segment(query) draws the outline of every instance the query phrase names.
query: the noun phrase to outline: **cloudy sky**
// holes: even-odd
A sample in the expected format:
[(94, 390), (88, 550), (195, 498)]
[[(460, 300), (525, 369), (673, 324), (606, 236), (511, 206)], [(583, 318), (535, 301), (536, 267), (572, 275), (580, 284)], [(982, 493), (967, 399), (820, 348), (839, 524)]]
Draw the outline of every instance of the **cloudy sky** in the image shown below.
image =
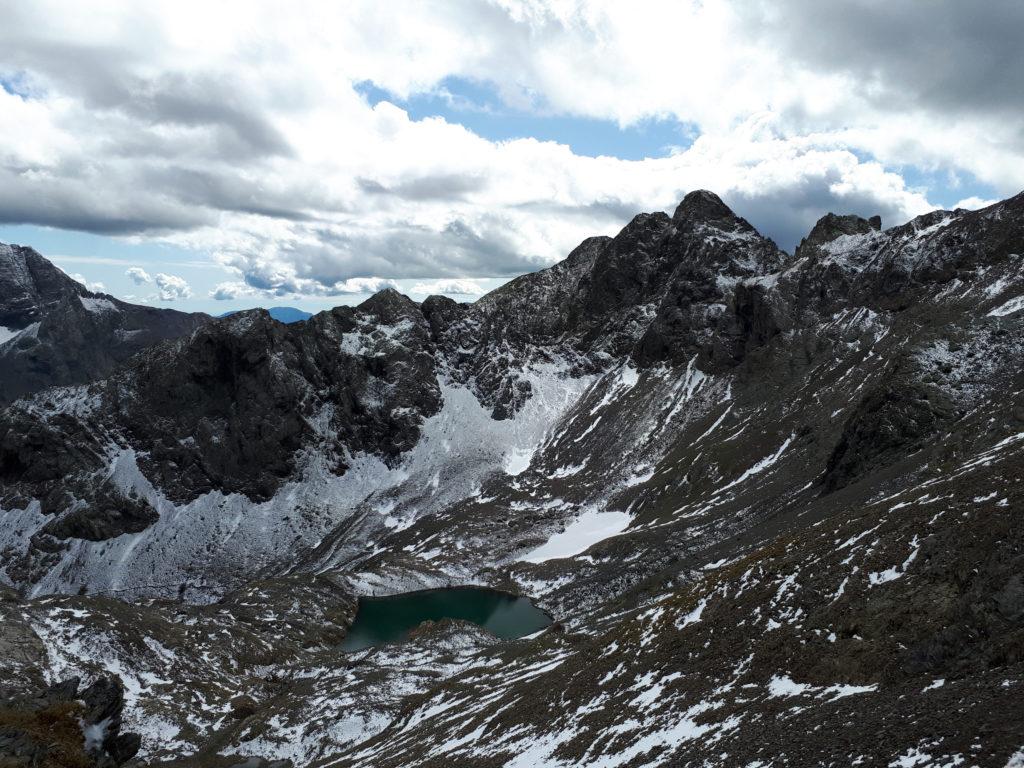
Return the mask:
[(750, 2), (468, 0), (317, 3), (204, 2), (92, 3), (0, 0), (0, 241), (31, 244), (79, 279), (126, 299), (217, 313), (246, 306), (296, 305), (310, 310), (355, 301), (392, 282), (416, 298), (438, 291), (466, 301), (516, 275), (552, 264), (588, 234), (613, 234), (639, 210), (670, 209), (692, 188), (710, 188), (788, 251), (826, 210), (882, 215), (887, 227), (936, 207), (977, 207), (1024, 190), (1024, 1), (789, 0)]

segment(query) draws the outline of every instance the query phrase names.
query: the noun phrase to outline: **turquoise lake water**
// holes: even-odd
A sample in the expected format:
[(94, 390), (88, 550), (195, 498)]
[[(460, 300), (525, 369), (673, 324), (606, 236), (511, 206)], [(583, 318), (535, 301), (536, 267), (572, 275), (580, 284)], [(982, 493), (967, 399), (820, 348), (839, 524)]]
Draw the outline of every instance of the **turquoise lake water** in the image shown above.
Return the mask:
[(459, 587), (407, 593), (392, 596), (361, 598), (355, 621), (341, 646), (342, 650), (355, 651), (382, 644), (400, 642), (408, 638), (410, 632), (425, 621), (437, 621), (445, 618), (466, 620), (479, 625), (500, 638), (511, 639), (526, 636), (546, 627), (552, 623), (552, 619), (531, 603), (529, 599), (490, 589), (473, 587)]

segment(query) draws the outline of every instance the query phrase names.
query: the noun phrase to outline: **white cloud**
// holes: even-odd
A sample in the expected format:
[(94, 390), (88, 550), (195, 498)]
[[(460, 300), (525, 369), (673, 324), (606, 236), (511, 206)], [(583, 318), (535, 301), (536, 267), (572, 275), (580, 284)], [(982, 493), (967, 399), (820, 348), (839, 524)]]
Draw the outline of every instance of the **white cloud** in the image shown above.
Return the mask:
[(398, 289), (398, 285), (394, 280), (377, 277), (361, 277), (338, 281), (328, 284), (306, 279), (299, 279), (287, 274), (279, 274), (266, 281), (266, 287), (259, 288), (240, 281), (221, 282), (209, 294), (211, 298), (218, 300), (232, 300), (245, 297), (277, 298), (287, 296), (299, 297), (304, 296), (331, 297), (354, 295), (371, 295), (388, 287)]
[(971, 210), (976, 210), (995, 204), (998, 200), (988, 199), (984, 199), (977, 196), (971, 196), (958, 201), (954, 206), (954, 208), (961, 208)]
[(209, 293), (210, 297), (219, 301), (232, 300), (255, 295), (257, 292), (242, 282), (222, 282), (214, 287)]
[(104, 292), (105, 288), (104, 283), (97, 281), (90, 281), (78, 272), (68, 275), (73, 279), (81, 284), (92, 292)]
[(86, 256), (59, 254), (47, 254), (47, 258), (58, 263), (74, 263), (97, 265), (121, 265), (131, 263), (123, 259), (95, 256)]
[(131, 279), (135, 285), (139, 285), (151, 283), (153, 279), (142, 267), (131, 267), (125, 271), (125, 275)]
[(441, 279), (432, 281), (415, 283), (411, 289), (412, 294), (431, 295), (436, 294), (466, 296), (479, 296), (485, 293), (486, 289), (477, 282), (470, 279)]
[[(0, 219), (154, 239), (204, 251), (238, 277), (213, 289), (213, 297), (359, 294), (398, 278), (427, 281), (508, 276), (552, 263), (589, 234), (614, 234), (637, 210), (671, 209), (688, 189), (708, 187), (788, 248), (826, 211), (880, 213), (890, 225), (935, 206), (892, 169), (911, 162), (929, 170), (973, 174), (1009, 195), (1024, 176), (1024, 144), (1018, 121), (999, 116), (1000, 90), (960, 111), (937, 100), (927, 65), (915, 64), (906, 84), (897, 77), (909, 64), (879, 48), (879, 30), (899, 30), (912, 21), (918, 57), (963, 41), (947, 39), (957, 25), (921, 25), (912, 12), (839, 3), (837, 19), (858, 8), (847, 27), (820, 25), (812, 46), (791, 42), (787, 25), (814, 15), (803, 0), (758, 4), (654, 2), (639, 9), (630, 4), (452, 0), (396, 3), (310, 3), (299, 13), (272, 3), (108, 3), (101, 15), (61, 1), (18, 4), (7, 10), (0, 34), (0, 74), (16, 73), (25, 98), (0, 89)], [(528, 139), (492, 143), (442, 118), (415, 120), (385, 100), (372, 108), (353, 86), (368, 80), (399, 95), (443, 90), (452, 76), (490, 83), (509, 104), (546, 113), (609, 119), (627, 125), (656, 116), (694, 125), (701, 135), (691, 146), (668, 157), (635, 161), (576, 156), (566, 145)], [(989, 72), (986, 57), (958, 61), (957, 86), (965, 92), (1024, 78), (1012, 46), (999, 47), (1007, 73)], [(1010, 6), (995, 2), (966, 10), (998, 29)], [(186, 286), (160, 290), (163, 301), (185, 297)], [(927, 14), (956, 14), (956, 3), (937, 3)], [(859, 41), (872, 49), (871, 61), (855, 58)], [(827, 60), (830, 40), (841, 54)]]
[(163, 273), (157, 273), (154, 278), (158, 291), (158, 298), (163, 301), (167, 302), (191, 298), (192, 294), (191, 290), (186, 280), (180, 277)]

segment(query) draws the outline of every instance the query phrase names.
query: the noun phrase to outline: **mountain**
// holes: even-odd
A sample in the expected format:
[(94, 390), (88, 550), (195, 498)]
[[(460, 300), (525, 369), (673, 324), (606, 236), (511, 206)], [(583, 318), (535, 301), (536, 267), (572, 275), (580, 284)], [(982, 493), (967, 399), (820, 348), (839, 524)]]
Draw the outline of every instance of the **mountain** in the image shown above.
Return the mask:
[(91, 292), (57, 268), (33, 249), (16, 245), (0, 244), (0, 405), (51, 386), (81, 384), (107, 375), (118, 365), (139, 351), (158, 342), (187, 334), (207, 320), (207, 316), (128, 304), (106, 294)]
[[(308, 320), (313, 314), (293, 307), (271, 307), (266, 310), (270, 316), (277, 321), (288, 324)], [(236, 314), (238, 310), (223, 313), (218, 317), (227, 317), (231, 315)]]
[[(790, 257), (708, 191), (689, 193), (673, 214), (639, 214), (615, 238), (588, 238), (557, 266), (513, 281), (470, 305), (434, 296), (418, 304), (392, 290), (285, 326), (261, 309), (238, 313), (141, 352), (101, 381), (37, 393), (0, 411), (0, 572), (13, 590), (0, 604), (10, 653), (0, 653), (12, 697), (35, 696), (57, 680), (116, 672), (125, 689), (124, 728), (140, 735), (142, 757), (197, 765), (392, 766), (467, 765), (1011, 765), (1024, 758), (1024, 327), (1024, 194), (978, 211), (937, 211), (884, 231), (879, 219), (827, 214)], [(421, 626), (409, 642), (347, 654), (338, 649), (363, 597), (454, 584), (484, 584), (529, 596), (558, 621), (539, 635), (503, 642), (474, 626), (448, 620)]]

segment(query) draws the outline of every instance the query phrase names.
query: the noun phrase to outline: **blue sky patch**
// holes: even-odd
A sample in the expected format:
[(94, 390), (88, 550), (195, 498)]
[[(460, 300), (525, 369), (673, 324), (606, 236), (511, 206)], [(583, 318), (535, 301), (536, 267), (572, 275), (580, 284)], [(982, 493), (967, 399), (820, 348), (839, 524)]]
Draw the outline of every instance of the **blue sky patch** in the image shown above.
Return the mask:
[(954, 174), (948, 171), (930, 171), (911, 166), (902, 166), (893, 170), (901, 175), (909, 188), (923, 191), (931, 202), (945, 209), (951, 209), (960, 201), (973, 196), (985, 200), (998, 200), (1003, 197), (990, 185), (980, 181), (971, 174), (961, 171)]
[(540, 141), (555, 141), (569, 146), (575, 154), (589, 157), (608, 156), (626, 160), (665, 157), (675, 149), (686, 149), (698, 135), (696, 126), (671, 119), (651, 119), (623, 128), (614, 121), (546, 113), (543, 107), (529, 111), (521, 110), (505, 105), (496, 90), (487, 84), (460, 78), (451, 77), (444, 80), (431, 92), (412, 95), (404, 100), (369, 81), (356, 84), (355, 88), (372, 106), (384, 100), (404, 109), (414, 121), (429, 117), (442, 117), (448, 122), (460, 124), (480, 137), (493, 141), (502, 141), (520, 138), (533, 138)]
[(0, 87), (9, 94), (17, 96), (23, 99), (28, 99), (38, 96), (28, 82), (27, 78), (23, 72), (0, 72)]

